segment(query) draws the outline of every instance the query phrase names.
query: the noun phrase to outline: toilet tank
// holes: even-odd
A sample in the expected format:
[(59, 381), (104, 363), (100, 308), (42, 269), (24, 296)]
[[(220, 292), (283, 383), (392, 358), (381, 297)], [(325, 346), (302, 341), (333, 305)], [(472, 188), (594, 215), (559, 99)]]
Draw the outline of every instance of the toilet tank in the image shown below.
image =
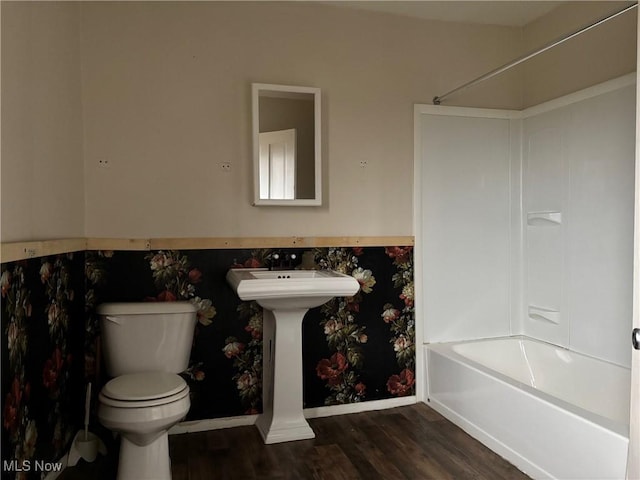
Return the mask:
[(197, 319), (197, 311), (194, 305), (189, 302), (132, 302), (128, 303), (105, 303), (97, 307), (101, 331), (103, 355), (107, 374), (112, 377), (130, 373), (137, 373), (155, 371), (178, 373), (187, 369), (192, 345), (194, 330)]

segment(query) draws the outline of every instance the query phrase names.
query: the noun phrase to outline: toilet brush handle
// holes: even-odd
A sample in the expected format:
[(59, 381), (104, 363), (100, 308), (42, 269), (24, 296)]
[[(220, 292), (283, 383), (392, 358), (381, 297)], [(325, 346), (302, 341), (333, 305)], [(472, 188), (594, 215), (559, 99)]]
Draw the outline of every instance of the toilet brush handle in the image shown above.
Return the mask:
[(91, 382), (89, 382), (86, 389), (85, 406), (84, 429), (84, 438), (86, 442), (88, 439), (88, 429), (90, 412), (91, 394)]

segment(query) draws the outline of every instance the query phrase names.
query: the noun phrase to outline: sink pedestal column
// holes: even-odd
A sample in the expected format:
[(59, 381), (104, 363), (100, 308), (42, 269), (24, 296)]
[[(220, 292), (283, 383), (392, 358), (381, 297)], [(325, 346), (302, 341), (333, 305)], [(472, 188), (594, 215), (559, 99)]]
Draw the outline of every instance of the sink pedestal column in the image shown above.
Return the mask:
[(302, 339), (302, 320), (308, 309), (276, 310), (272, 311), (265, 308), (263, 312), (263, 412), (258, 418), (256, 425), (266, 444), (314, 438), (315, 435), (303, 415)]

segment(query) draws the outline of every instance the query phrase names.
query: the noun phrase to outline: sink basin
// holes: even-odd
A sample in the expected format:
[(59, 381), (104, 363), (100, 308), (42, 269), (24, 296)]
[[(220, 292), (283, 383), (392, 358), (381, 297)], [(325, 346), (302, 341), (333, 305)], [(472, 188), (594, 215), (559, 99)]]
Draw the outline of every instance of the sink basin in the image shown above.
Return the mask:
[(354, 296), (359, 288), (359, 283), (352, 276), (329, 270), (270, 270), (262, 268), (258, 269), (229, 269), (226, 279), (241, 300), (256, 300), (262, 307), (272, 310), (311, 308), (324, 304), (334, 297)]
[(334, 297), (354, 296), (359, 290), (359, 282), (351, 276), (328, 270), (279, 270), (271, 271), (267, 269), (230, 269), (226, 277), (228, 282), (241, 300), (254, 300), (263, 307), (263, 413), (259, 415), (256, 425), (265, 443), (269, 444), (313, 438), (315, 434), (304, 417), (303, 407), (302, 342), (302, 323), (307, 310), (325, 303)]

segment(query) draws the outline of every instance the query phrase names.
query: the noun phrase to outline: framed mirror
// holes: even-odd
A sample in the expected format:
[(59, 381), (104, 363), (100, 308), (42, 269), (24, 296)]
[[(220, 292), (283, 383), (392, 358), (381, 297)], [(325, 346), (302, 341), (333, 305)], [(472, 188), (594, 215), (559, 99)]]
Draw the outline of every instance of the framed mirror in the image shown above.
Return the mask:
[(321, 95), (320, 88), (253, 83), (252, 88), (252, 128), (254, 175), (254, 205), (301, 206), (317, 206), (322, 204), (321, 179)]

